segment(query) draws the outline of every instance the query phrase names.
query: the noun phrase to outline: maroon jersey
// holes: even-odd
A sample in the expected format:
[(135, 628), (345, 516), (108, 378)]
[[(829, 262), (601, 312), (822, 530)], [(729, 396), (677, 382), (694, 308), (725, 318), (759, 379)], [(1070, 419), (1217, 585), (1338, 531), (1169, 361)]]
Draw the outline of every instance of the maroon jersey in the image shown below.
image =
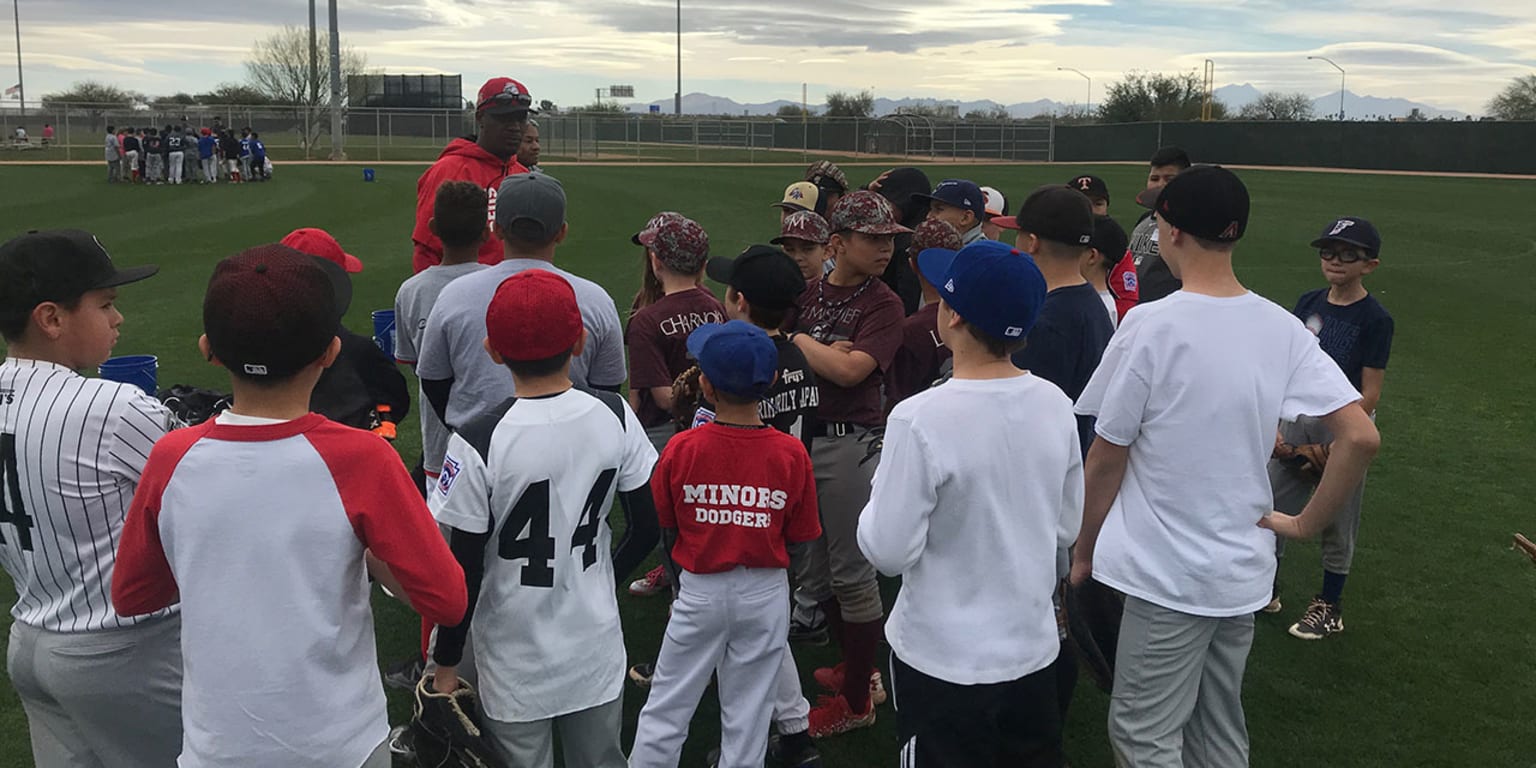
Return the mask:
[(903, 342), (895, 357), (886, 386), (888, 404), (892, 406), (904, 399), (927, 389), (939, 376), (942, 363), (953, 355), (939, 337), (937, 329), (938, 303), (934, 302), (925, 305), (902, 322)]
[(882, 385), (901, 345), (904, 308), (899, 297), (879, 279), (871, 279), (856, 287), (834, 286), (824, 279), (808, 287), (800, 299), (794, 331), (805, 333), (825, 345), (840, 341), (851, 341), (854, 351), (862, 351), (874, 358), (877, 367), (864, 380), (851, 387), (842, 387), (824, 378), (820, 377), (820, 402), (817, 414), (821, 422), (848, 422), (868, 426), (879, 426), (885, 422), (880, 400)]
[(630, 388), (639, 392), (640, 407), (636, 414), (646, 428), (670, 422), (670, 414), (658, 406), (650, 394), (649, 388), (671, 386), (675, 378), (691, 365), (686, 350), (686, 341), (689, 334), (702, 324), (726, 322), (724, 306), (710, 293), (701, 287), (667, 295), (635, 313), (631, 319), (626, 334), (630, 363)]

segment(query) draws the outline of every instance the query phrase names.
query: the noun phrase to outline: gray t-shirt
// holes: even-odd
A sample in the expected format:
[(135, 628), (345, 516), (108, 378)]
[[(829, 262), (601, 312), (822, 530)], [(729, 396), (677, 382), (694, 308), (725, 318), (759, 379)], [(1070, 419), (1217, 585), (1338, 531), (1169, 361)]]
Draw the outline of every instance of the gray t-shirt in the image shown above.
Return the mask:
[(494, 363), (482, 346), (486, 336), (485, 313), (498, 285), (509, 276), (527, 269), (544, 269), (560, 275), (572, 285), (588, 336), (583, 353), (572, 361), (571, 378), (575, 383), (595, 388), (615, 388), (624, 382), (626, 375), (622, 328), (613, 299), (596, 283), (564, 271), (543, 260), (512, 259), (452, 281), (440, 293), (419, 344), (417, 372), (422, 379), (454, 379), (447, 411), (447, 424), (451, 429), (516, 394), (510, 372)]
[(1137, 272), (1138, 303), (1148, 303), (1165, 297), (1183, 287), (1181, 281), (1173, 275), (1165, 260), (1161, 257), (1157, 235), (1157, 220), (1155, 214), (1144, 217), (1135, 227), (1130, 237), (1129, 246)]
[(118, 138), (115, 134), (105, 134), (104, 157), (105, 161), (110, 162), (115, 162), (119, 160), (120, 156), (120, 146)]
[[(395, 301), (396, 325), (394, 357), (399, 361), (414, 365), (418, 358), (420, 343), (425, 331), (429, 314), (443, 288), (456, 278), (485, 269), (486, 265), (475, 262), (465, 264), (434, 265), (406, 280), (399, 289)], [(435, 476), (440, 470), (450, 432), (433, 409), (426, 403), (424, 394), (418, 398), (425, 470)]]

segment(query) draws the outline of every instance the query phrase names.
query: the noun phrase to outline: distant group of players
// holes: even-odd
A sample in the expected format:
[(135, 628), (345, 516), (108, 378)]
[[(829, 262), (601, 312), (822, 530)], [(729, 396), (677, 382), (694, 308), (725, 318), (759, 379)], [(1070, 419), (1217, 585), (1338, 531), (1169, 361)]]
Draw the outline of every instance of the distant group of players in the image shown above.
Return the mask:
[[(1227, 768), (1249, 764), (1240, 688), (1258, 612), (1281, 609), (1275, 583), (1280, 540), (1322, 535), (1324, 586), (1289, 632), (1313, 640), (1342, 631), (1341, 594), (1352, 556), (1393, 323), (1361, 281), (1380, 264), (1381, 237), (1365, 218), (1331, 218), (1313, 244), (1327, 284), (1285, 311), (1239, 283), (1232, 257), (1249, 224), (1249, 192), (1234, 172), (1161, 150), (1137, 199), (1148, 211), (1129, 237), (1107, 217), (1108, 187), (1091, 175), (1033, 189), (1010, 214), (997, 191), (900, 167), (856, 188), (836, 165), (818, 161), (784, 193), (776, 238), (718, 256), (703, 225), (667, 210), (632, 229), (643, 278), (625, 320), (601, 285), (555, 266), (570, 231), (564, 185), (517, 162), (533, 100), (517, 80), (494, 78), (476, 98), (477, 135), (453, 141), (419, 181), (414, 274), (397, 291), (395, 359), (416, 369), (424, 446), (415, 480), (389, 444), (326, 416), (336, 392), (373, 407), (360, 425), (387, 437), (410, 404), (376, 386), (400, 373), (379, 368), (341, 323), (361, 261), (313, 228), (233, 255), (215, 266), (204, 300), (200, 353), (229, 371), (234, 406), (190, 428), (134, 386), (79, 376), (108, 358), (123, 319), (112, 304), (118, 287), (153, 275), (154, 267), (121, 267), (84, 231), (31, 232), (0, 245), (0, 327), (10, 351), (0, 370), (1, 561), (19, 589), (7, 659), (40, 766), (384, 767), (399, 753), (431, 766), (553, 766), (556, 743), (569, 767), (677, 766), (699, 701), (713, 683), (720, 699), (721, 741), (710, 762), (726, 768), (823, 765), (816, 741), (874, 725), (879, 707), (893, 704), (899, 740), (865, 762), (909, 766), (1065, 766), (1061, 735), (1083, 651), (1111, 698), (1108, 735), (1120, 766)], [(390, 731), (374, 646), (370, 579), (422, 614), (422, 656), (390, 676), (415, 689), (416, 719)], [(658, 658), (629, 659), (616, 594), (626, 582), (632, 594), (672, 597)], [(836, 643), (842, 661), (810, 674), (823, 695), (807, 699), (791, 643)], [(647, 696), (628, 755), (620, 742), (626, 677)], [(888, 614), (876, 573), (902, 579)], [(661, 566), (629, 584), (659, 544)], [(625, 515), (621, 535), (608, 522), (615, 499)]]
[(192, 183), (211, 184), (219, 182), (238, 183), (270, 180), (272, 167), (265, 145), (257, 132), (248, 127), (236, 131), (216, 124), (211, 127), (194, 128), (186, 124), (173, 124), (159, 129), (107, 126), (104, 147), (108, 183), (126, 183), (154, 185)]

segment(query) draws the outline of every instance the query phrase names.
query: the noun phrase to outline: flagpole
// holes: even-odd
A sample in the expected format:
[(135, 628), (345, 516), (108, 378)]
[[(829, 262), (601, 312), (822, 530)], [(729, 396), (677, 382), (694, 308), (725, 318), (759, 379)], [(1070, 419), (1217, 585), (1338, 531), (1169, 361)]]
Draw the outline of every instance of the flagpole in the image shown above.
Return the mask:
[(15, 26), (18, 81), (17, 85), (20, 98), (20, 114), (24, 119), (26, 106), (22, 62), (21, 36), (19, 22), (19, 0), (13, 0), (13, 17)]

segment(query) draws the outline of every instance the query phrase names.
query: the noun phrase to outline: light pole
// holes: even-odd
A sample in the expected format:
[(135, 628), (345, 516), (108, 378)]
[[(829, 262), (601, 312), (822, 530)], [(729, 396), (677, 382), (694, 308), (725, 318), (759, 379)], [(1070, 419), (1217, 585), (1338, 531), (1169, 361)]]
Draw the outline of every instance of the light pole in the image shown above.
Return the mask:
[(1057, 71), (1067, 71), (1075, 73), (1087, 80), (1087, 99), (1085, 103), (1085, 116), (1091, 115), (1091, 107), (1092, 81), (1091, 77), (1077, 69), (1068, 67), (1057, 67)]
[(1339, 120), (1342, 122), (1345, 118), (1345, 83), (1346, 73), (1344, 69), (1329, 58), (1320, 56), (1308, 56), (1307, 60), (1321, 60), (1332, 66), (1339, 71), (1341, 75)]
[(677, 0), (676, 7), (676, 62), (677, 80), (674, 101), (674, 113), (676, 117), (681, 115), (682, 94), (681, 96), (682, 82), (681, 39), (681, 0)]
[(19, 0), (13, 0), (13, 13), (15, 25), (17, 64), (17, 86), (20, 99), (20, 116), (24, 118), (26, 105), (22, 61), (22, 55), (19, 19)]
[(330, 0), (329, 5), (331, 118), (332, 147), (330, 160), (346, 160), (343, 145), (342, 109), (341, 105), (342, 91), (337, 0)]

